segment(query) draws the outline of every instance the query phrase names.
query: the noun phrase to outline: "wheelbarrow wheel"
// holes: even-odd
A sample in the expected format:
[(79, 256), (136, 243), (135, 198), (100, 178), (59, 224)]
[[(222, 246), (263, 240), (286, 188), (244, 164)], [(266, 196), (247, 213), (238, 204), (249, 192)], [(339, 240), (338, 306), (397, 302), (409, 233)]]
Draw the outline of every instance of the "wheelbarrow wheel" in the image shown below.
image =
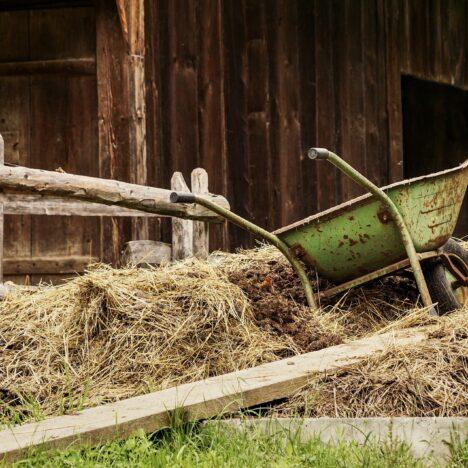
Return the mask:
[[(438, 304), (438, 309), (440, 314), (445, 314), (462, 307), (468, 303), (468, 287), (457, 284), (456, 278), (444, 264), (440, 259), (427, 261), (423, 266), (423, 269), (432, 301)], [(463, 248), (458, 242), (453, 239), (449, 239), (442, 249), (444, 253), (458, 255), (468, 266), (468, 251)]]

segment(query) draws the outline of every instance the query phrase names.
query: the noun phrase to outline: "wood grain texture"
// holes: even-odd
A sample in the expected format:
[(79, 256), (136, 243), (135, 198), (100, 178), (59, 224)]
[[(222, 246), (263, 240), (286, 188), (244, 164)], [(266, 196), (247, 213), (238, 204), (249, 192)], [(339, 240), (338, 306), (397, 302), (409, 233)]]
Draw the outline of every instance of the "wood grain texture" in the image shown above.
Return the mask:
[[(177, 218), (172, 218), (172, 260), (181, 260), (193, 255), (193, 249), (194, 245), (193, 240), (193, 223), (190, 221)], [(171, 190), (188, 193), (190, 191), (181, 172), (175, 172), (171, 179)]]
[(156, 392), (85, 410), (73, 415), (50, 418), (40, 422), (11, 427), (0, 432), (1, 441), (0, 454), (8, 462), (18, 459), (34, 446), (44, 449), (67, 447), (74, 443), (89, 444), (97, 444), (124, 437), (138, 429), (151, 432), (169, 425), (171, 420), (171, 413), (181, 409), (186, 420), (206, 419), (221, 413), (237, 412), (239, 408), (248, 407), (288, 396), (294, 393), (307, 383), (313, 374), (330, 372), (343, 366), (354, 364), (363, 358), (395, 346), (414, 345), (426, 339), (425, 331), (405, 330), (389, 333), (301, 355), (259, 366)]
[(56, 197), (38, 194), (21, 194), (8, 192), (4, 192), (0, 194), (0, 201), (4, 206), (4, 213), (7, 215), (38, 215), (71, 216), (95, 216), (118, 217), (139, 217), (154, 218), (165, 217), (165, 215), (144, 212), (121, 207), (96, 203), (72, 200)]
[[(130, 182), (145, 186), (148, 182), (147, 167), (146, 109), (145, 48), (145, 0), (136, 0), (131, 2), (118, 1), (117, 4), (123, 32), (127, 45), (127, 53), (125, 58), (128, 80), (129, 132), (130, 160)], [(148, 239), (149, 233), (148, 221), (143, 218), (134, 218), (132, 222), (132, 239)]]
[[(94, 76), (84, 76), (72, 75), (66, 76), (37, 74), (31, 77), (30, 112), (30, 167), (52, 170), (59, 168), (69, 172), (94, 176), (98, 176), (96, 81)], [(73, 58), (93, 57), (95, 52), (94, 10), (90, 7), (56, 9), (37, 9), (29, 13), (29, 25), (30, 59), (34, 61), (43, 60), (58, 60)], [(99, 220), (95, 218), (83, 218), (57, 217), (53, 223), (43, 217), (32, 217), (31, 255), (35, 257), (63, 255), (99, 255)]]
[[(130, 160), (129, 124), (130, 116), (128, 97), (126, 60), (127, 46), (121, 30), (119, 17), (114, 0), (96, 0), (96, 50), (97, 72), (98, 119), (99, 177), (117, 179), (126, 181), (130, 180), (129, 168)], [(104, 261), (117, 263), (124, 243), (131, 239), (131, 224), (128, 220), (104, 219), (101, 221), (100, 242), (101, 251), (100, 256)]]
[[(200, 166), (206, 170), (209, 176), (211, 191), (228, 196), (228, 171), (225, 90), (225, 39), (223, 35), (223, 17), (222, 0), (199, 0), (198, 5), (198, 25), (199, 29), (198, 44), (199, 65), (198, 70), (199, 143)], [(212, 227), (210, 231), (210, 244), (213, 251), (222, 248), (229, 249), (229, 240), (227, 222), (222, 225)]]
[(169, 138), (169, 148), (172, 165), (172, 171), (179, 171), (188, 178), (192, 170), (199, 165), (198, 122), (198, 67), (197, 46), (198, 38), (197, 29), (196, 0), (169, 0), (168, 5), (168, 15), (166, 20), (168, 24), (168, 55), (169, 59), (168, 68), (168, 109), (170, 121)]
[[(193, 239), (193, 255), (198, 258), (205, 259), (208, 257), (209, 251), (209, 227), (208, 223), (201, 221), (192, 221)], [(198, 195), (209, 195), (209, 187), (208, 174), (205, 169), (197, 168), (191, 172), (191, 192)]]
[[(31, 169), (18, 166), (13, 167), (3, 166), (0, 170), (0, 187), (11, 189), (18, 191), (49, 195), (117, 206), (158, 214), (176, 216), (183, 218), (212, 221), (220, 220), (219, 216), (202, 207), (184, 204), (171, 203), (169, 199), (171, 190), (142, 186), (113, 180), (35, 169)], [(229, 204), (225, 198), (208, 193), (207, 197), (216, 203), (228, 208)]]
[[(30, 166), (30, 77), (0, 77), (0, 130), (5, 142), (5, 161), (26, 166)], [(0, 48), (0, 61), (27, 60), (29, 56), (29, 16), (27, 11), (0, 12), (0, 27), (3, 47)], [(27, 256), (31, 254), (31, 218), (27, 216), (4, 216), (4, 258), (20, 256)]]
[[(212, 190), (227, 197), (237, 213), (269, 229), (327, 208), (356, 194), (358, 189), (325, 163), (314, 163), (303, 157), (307, 147), (315, 145), (331, 148), (382, 185), (403, 178), (403, 145), (401, 75), (406, 74), (467, 89), (467, 27), (468, 3), (463, 0), (366, 0), (290, 0), (224, 2), (220, 0), (157, 0), (151, 1), (97, 0), (92, 4), (53, 2), (57, 8), (45, 9), (22, 1), (15, 12), (11, 1), (7, 11), (0, 12), (0, 31), (4, 46), (0, 51), (0, 69), (19, 62), (39, 73), (41, 65), (91, 60), (82, 73), (91, 73), (92, 59), (96, 61), (96, 77), (34, 74), (26, 76), (0, 76), (0, 131), (6, 133), (6, 160), (28, 166), (65, 170), (168, 188), (173, 170), (181, 171), (187, 179), (195, 166), (207, 169)], [(124, 219), (79, 220), (75, 230), (70, 227), (71, 219), (59, 221), (56, 234), (36, 220), (5, 217), (5, 251), (7, 256), (46, 252), (87, 252), (90, 248), (106, 261), (117, 260), (123, 243), (136, 236), (170, 241), (170, 222), (156, 220), (133, 223)], [(253, 246), (253, 237), (233, 225), (211, 226), (212, 247), (232, 248)], [(43, 156), (44, 146), (54, 148)]]
[(72, 75), (90, 75), (94, 76), (96, 72), (96, 66), (95, 57), (89, 58), (76, 58), (44, 60), (29, 61), (7, 62), (0, 63), (0, 76), (42, 75), (45, 74)]
[(146, 265), (156, 266), (161, 264), (170, 262), (172, 258), (172, 248), (170, 244), (164, 243), (159, 241), (145, 240), (136, 240), (134, 241), (130, 241), (126, 243), (122, 254), (121, 264), (128, 266), (148, 266)]
[(82, 273), (89, 264), (99, 261), (96, 257), (86, 256), (79, 256), (68, 255), (64, 256), (30, 257), (26, 258), (4, 259), (4, 275), (45, 275), (50, 274), (57, 275), (78, 273)]
[[(333, 6), (331, 1), (316, 0), (314, 20), (315, 24), (315, 33), (314, 37), (316, 73), (315, 79), (316, 87), (316, 117), (315, 136), (316, 146), (329, 148), (333, 151), (339, 151), (337, 133), (337, 120), (336, 116), (338, 104), (335, 89), (335, 74), (340, 72), (335, 68), (335, 60), (333, 52), (337, 46), (335, 40)], [(317, 201), (316, 210), (320, 211), (331, 207), (340, 200), (338, 191), (339, 187), (339, 178), (338, 171), (319, 162), (316, 166), (316, 173)]]

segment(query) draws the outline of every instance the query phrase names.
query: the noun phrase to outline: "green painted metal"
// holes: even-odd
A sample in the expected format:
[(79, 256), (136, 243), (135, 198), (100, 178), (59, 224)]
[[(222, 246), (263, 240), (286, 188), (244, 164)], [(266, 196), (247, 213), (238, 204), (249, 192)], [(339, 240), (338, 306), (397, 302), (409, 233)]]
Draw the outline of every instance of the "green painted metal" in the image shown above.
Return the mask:
[[(339, 283), (354, 279), (397, 262), (407, 256), (400, 234), (386, 205), (372, 195), (368, 194), (278, 230), (274, 233), (308, 263), (316, 268), (319, 275)], [(403, 181), (383, 188), (401, 214), (410, 234), (417, 252), (426, 252), (441, 247), (451, 236), (456, 224), (468, 181), (468, 161), (456, 168), (422, 177)]]
[(310, 159), (323, 159), (327, 160), (337, 167), (345, 174), (367, 190), (378, 200), (380, 201), (388, 212), (391, 220), (397, 229), (411, 266), (424, 306), (429, 307), (431, 315), (437, 315), (427, 286), (413, 241), (405, 222), (399, 210), (391, 198), (383, 191), (336, 154), (323, 148), (311, 148), (308, 153)]

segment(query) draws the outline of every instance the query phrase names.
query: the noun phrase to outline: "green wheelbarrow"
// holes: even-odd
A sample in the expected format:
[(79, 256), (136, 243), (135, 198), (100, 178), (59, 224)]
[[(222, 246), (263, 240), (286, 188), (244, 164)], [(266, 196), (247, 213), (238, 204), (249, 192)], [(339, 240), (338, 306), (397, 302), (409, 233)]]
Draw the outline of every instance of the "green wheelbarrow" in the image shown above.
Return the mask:
[[(439, 312), (444, 313), (463, 306), (468, 301), (468, 252), (451, 238), (458, 218), (468, 181), (468, 161), (455, 168), (421, 177), (402, 181), (380, 189), (337, 155), (323, 148), (312, 148), (307, 152), (311, 160), (325, 159), (329, 161), (370, 192), (352, 200), (302, 220), (271, 233), (230, 211), (194, 194), (173, 192), (170, 197), (171, 202), (194, 203), (202, 205), (277, 247), (285, 256), (300, 278), (309, 306), (315, 308), (319, 299), (329, 297), (374, 279), (411, 267), (423, 302), (433, 315), (437, 313), (433, 304), (437, 303)], [(333, 282), (336, 286), (314, 294), (302, 263), (315, 269), (318, 275)]]

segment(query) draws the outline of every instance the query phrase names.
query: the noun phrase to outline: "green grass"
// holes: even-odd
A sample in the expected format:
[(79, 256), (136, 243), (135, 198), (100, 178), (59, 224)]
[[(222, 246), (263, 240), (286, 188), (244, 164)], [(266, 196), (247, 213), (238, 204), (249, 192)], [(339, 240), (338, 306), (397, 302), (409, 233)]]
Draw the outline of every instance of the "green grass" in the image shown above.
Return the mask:
[[(400, 443), (378, 445), (370, 441), (363, 445), (341, 443), (336, 446), (325, 445), (316, 439), (301, 443), (297, 435), (284, 431), (269, 436), (253, 431), (240, 431), (213, 426), (180, 425), (150, 436), (140, 432), (125, 440), (111, 443), (96, 448), (71, 448), (65, 451), (45, 452), (33, 452), (25, 459), (15, 463), (16, 467), (125, 467), (129, 466), (144, 467), (288, 467), (425, 467), (437, 465), (433, 459), (416, 459), (411, 455), (407, 446)], [(451, 467), (468, 467), (468, 443), (453, 448)]]

